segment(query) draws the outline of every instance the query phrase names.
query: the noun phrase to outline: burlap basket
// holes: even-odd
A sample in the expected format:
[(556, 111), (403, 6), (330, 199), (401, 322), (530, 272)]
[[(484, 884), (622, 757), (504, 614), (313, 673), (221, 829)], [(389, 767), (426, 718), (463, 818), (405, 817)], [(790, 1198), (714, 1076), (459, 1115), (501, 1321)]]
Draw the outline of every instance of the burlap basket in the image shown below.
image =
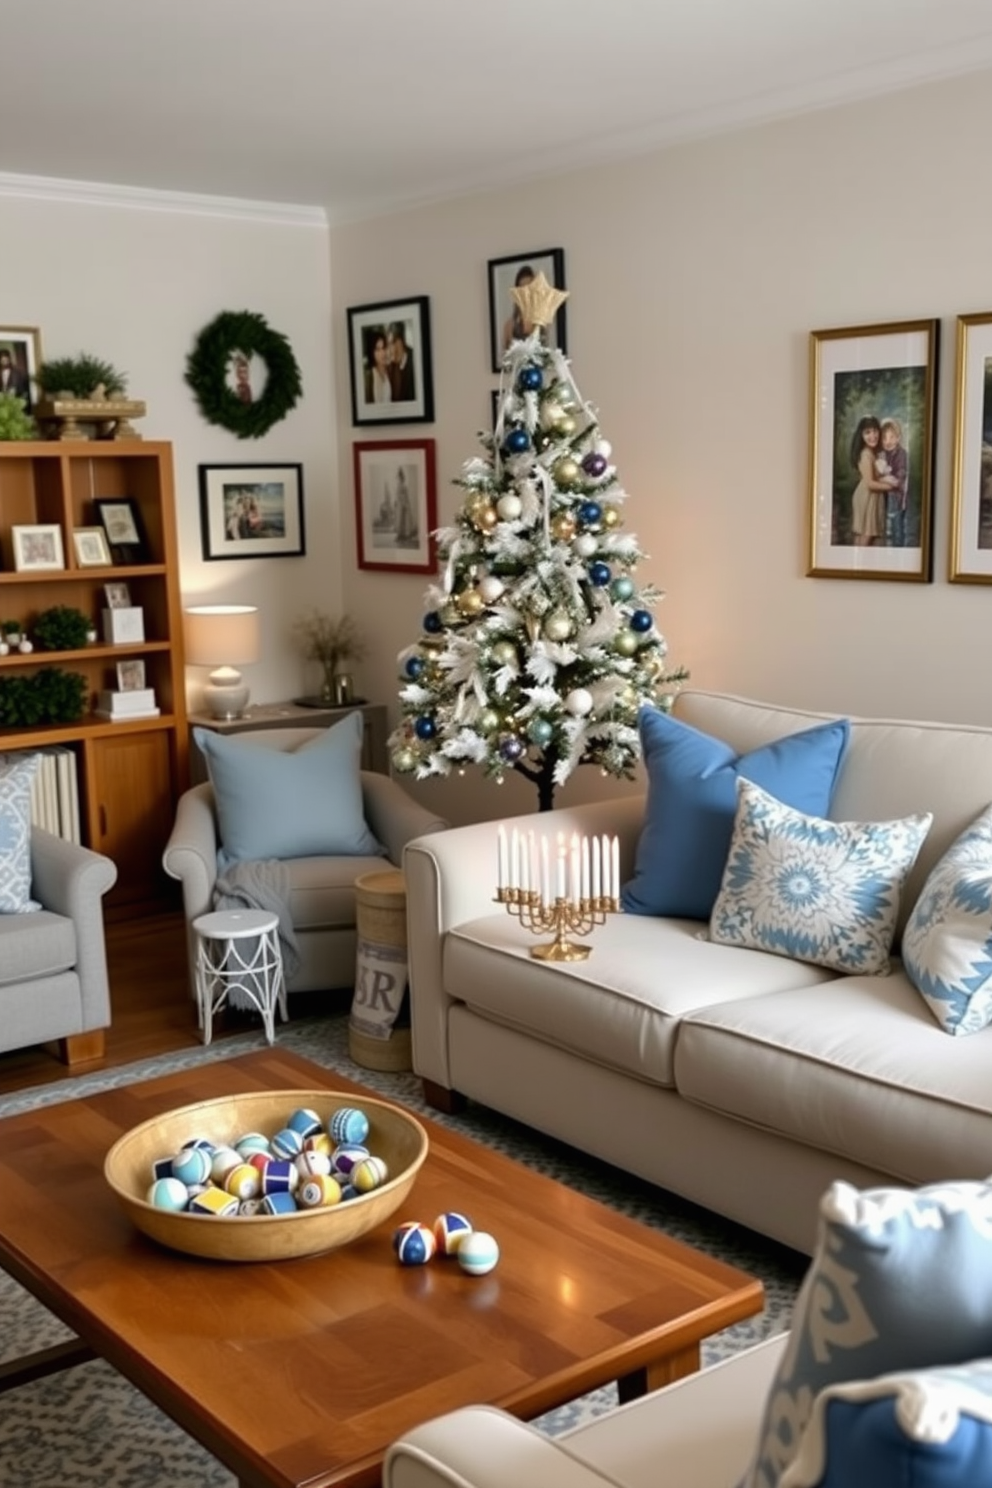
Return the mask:
[(349, 1024), (349, 1051), (352, 1059), (362, 1067), (382, 1071), (404, 1071), (413, 1068), (410, 1026), (395, 1026), (406, 986), (407, 960), (406, 905), (405, 879), (401, 870), (391, 869), (364, 874), (355, 881), (356, 917), (358, 936), (355, 988)]

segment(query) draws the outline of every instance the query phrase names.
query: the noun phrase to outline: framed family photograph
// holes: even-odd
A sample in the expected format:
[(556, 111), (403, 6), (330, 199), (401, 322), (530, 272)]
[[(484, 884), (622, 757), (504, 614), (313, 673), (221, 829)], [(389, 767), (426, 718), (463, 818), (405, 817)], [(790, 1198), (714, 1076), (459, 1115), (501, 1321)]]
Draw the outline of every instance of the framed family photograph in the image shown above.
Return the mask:
[(129, 585), (123, 581), (107, 582), (103, 587), (107, 609), (122, 609), (132, 607), (132, 603)]
[(933, 457), (939, 323), (931, 319), (810, 333), (810, 383), (809, 576), (930, 582), (933, 573), (931, 552)]
[[(532, 334), (534, 328), (524, 317), (512, 296), (511, 290), (532, 281), (542, 270), (549, 283), (558, 289), (566, 289), (564, 252), (560, 247), (489, 260), (488, 265), (491, 371), (500, 372), (505, 353), (512, 341), (526, 338)], [(545, 329), (543, 336), (547, 344), (560, 350), (563, 354), (567, 351), (566, 334), (566, 307), (564, 302), (556, 313), (554, 322)]]
[(949, 577), (951, 582), (992, 584), (992, 313), (959, 316), (957, 324), (957, 347)]
[(0, 393), (12, 393), (24, 400), (26, 411), (31, 412), (35, 399), (33, 382), (42, 360), (41, 353), (40, 333), (37, 328), (18, 326), (0, 326)]
[(101, 498), (97, 497), (93, 504), (105, 532), (115, 564), (122, 565), (141, 563), (147, 561), (147, 552), (140, 516), (136, 502), (130, 497)]
[(420, 297), (354, 307), (347, 310), (352, 418), (354, 425), (432, 422), (434, 415), (430, 329), (429, 297)]
[(61, 570), (65, 567), (61, 528), (57, 523), (36, 525), (13, 525), (11, 529), (15, 570), (19, 572), (50, 570)]
[(358, 568), (432, 574), (436, 564), (434, 536), (436, 507), (435, 441), (429, 439), (372, 443), (356, 442), (353, 447)]
[(113, 562), (104, 527), (85, 527), (74, 529), (72, 533), (77, 567), (93, 567), (110, 566)]
[(146, 672), (144, 659), (132, 658), (116, 662), (116, 671), (119, 690), (123, 692), (137, 691), (146, 688)]
[(202, 553), (205, 560), (245, 559), (305, 555), (305, 535), (302, 464), (229, 465), (199, 465)]

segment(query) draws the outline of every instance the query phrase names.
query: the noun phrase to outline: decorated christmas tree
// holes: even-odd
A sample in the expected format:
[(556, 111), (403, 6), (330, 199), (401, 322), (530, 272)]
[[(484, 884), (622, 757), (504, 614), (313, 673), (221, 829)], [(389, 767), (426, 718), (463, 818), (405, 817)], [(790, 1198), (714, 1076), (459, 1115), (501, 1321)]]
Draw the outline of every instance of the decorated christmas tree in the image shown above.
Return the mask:
[(390, 741), (394, 769), (425, 779), (477, 766), (499, 782), (511, 768), (536, 784), (540, 810), (552, 807), (554, 792), (580, 764), (593, 763), (613, 777), (630, 777), (640, 753), (636, 714), (644, 703), (666, 706), (686, 672), (666, 668), (666, 642), (656, 627), (652, 610), (662, 594), (651, 585), (639, 585), (634, 571), (644, 555), (622, 519), (626, 497), (592, 407), (579, 393), (566, 358), (542, 338), (564, 297), (542, 275), (511, 292), (534, 333), (511, 343), (503, 362), (495, 432), (481, 436), (484, 454), (468, 460), (457, 483), (466, 495), (454, 524), (437, 533), (442, 570), (427, 592), (421, 639), (400, 653), (402, 718)]

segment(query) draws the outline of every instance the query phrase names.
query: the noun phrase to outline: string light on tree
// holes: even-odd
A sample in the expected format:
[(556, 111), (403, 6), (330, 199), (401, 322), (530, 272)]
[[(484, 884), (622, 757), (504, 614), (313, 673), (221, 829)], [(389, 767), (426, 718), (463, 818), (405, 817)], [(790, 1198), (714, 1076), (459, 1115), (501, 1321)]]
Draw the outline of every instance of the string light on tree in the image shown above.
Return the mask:
[(555, 791), (581, 763), (596, 763), (606, 775), (630, 778), (639, 755), (637, 712), (646, 703), (667, 707), (686, 671), (666, 667), (667, 646), (652, 613), (661, 593), (637, 581), (636, 566), (645, 556), (622, 520), (626, 496), (592, 406), (579, 393), (566, 358), (541, 339), (565, 296), (541, 275), (511, 291), (533, 334), (511, 343), (503, 361), (496, 430), (481, 436), (482, 453), (466, 461), (457, 483), (465, 495), (453, 523), (436, 534), (443, 569), (427, 593), (421, 636), (399, 657), (403, 718), (390, 740), (394, 769), (426, 780), (476, 765), (499, 783), (512, 768), (536, 784), (540, 810), (551, 808)]

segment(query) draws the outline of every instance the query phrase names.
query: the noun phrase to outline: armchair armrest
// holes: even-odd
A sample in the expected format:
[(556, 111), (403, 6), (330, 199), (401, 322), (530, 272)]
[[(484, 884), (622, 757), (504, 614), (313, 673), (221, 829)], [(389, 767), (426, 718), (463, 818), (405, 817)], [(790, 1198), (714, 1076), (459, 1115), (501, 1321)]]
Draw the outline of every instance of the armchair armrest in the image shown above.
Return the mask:
[(420, 805), (396, 782), (384, 774), (362, 771), (361, 776), (364, 812), (369, 828), (386, 849), (390, 861), (397, 866), (401, 864), (403, 851), (408, 841), (414, 838), (447, 830), (448, 823)]
[(497, 912), (494, 900), (497, 871), (497, 833), (500, 825), (540, 835), (615, 834), (620, 838), (621, 878), (629, 877), (644, 813), (643, 797), (624, 797), (589, 805), (476, 824), (413, 840), (405, 848), (402, 861), (407, 889), (408, 947), (414, 1069), (422, 1077), (451, 1090), (447, 1054), (447, 1011), (452, 999), (445, 993), (442, 965), (444, 935), (455, 926)]
[(114, 884), (118, 876), (116, 864), (108, 857), (58, 837), (38, 827), (32, 827), (31, 836), (32, 895), (48, 910), (71, 919), (75, 929), (78, 973), (82, 1002), (83, 1030), (107, 1027), (110, 1021), (110, 1006), (103, 917), (102, 897)]
[(436, 1419), (403, 1435), (386, 1453), (383, 1475), (383, 1488), (506, 1488), (507, 1483), (540, 1484), (542, 1488), (615, 1488), (618, 1481), (581, 1462), (536, 1429), (492, 1407), (478, 1406), (461, 1409)]
[(171, 877), (181, 881), (185, 916), (188, 926), (197, 916), (211, 911), (213, 890), (216, 881), (218, 844), (213, 787), (205, 782), (185, 792), (179, 799), (173, 828), (163, 853), (163, 867)]

